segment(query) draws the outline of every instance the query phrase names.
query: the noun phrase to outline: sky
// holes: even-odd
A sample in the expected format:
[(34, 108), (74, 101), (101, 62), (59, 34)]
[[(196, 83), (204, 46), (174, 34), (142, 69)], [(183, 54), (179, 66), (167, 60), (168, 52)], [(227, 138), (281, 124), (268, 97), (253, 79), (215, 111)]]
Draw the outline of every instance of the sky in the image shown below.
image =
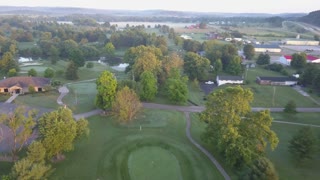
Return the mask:
[(170, 10), (185, 11), (208, 12), (255, 13), (269, 13), (273, 14), (280, 13), (308, 13), (320, 9), (320, 0), (0, 0), (0, 6), (26, 6), (35, 7), (39, 6), (52, 7), (78, 7), (102, 9), (110, 9), (133, 10), (146, 10), (155, 9)]

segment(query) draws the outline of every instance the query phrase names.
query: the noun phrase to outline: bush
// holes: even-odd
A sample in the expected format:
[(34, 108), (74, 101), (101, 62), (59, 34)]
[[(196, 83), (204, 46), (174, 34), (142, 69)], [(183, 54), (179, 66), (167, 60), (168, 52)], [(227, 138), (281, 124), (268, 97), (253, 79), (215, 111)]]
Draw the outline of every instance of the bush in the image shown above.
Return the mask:
[(89, 62), (86, 64), (86, 68), (93, 68), (94, 66), (95, 65), (91, 62)]

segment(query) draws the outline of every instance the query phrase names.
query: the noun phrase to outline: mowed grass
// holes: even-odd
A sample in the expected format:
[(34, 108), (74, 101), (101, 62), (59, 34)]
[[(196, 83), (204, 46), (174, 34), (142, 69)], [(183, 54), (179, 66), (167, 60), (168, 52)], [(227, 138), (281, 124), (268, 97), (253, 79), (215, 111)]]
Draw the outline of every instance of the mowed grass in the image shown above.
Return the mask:
[(55, 109), (59, 107), (59, 106), (57, 103), (57, 99), (59, 95), (58, 91), (54, 90), (47, 92), (42, 92), (31, 94), (19, 95), (14, 101), (15, 104), (20, 105), (24, 105), (32, 107), (40, 107), (44, 108)]
[(89, 82), (82, 82), (78, 83), (68, 84), (67, 87), (69, 89), (69, 93), (61, 100), (75, 113), (82, 113), (90, 111), (95, 109), (96, 108), (94, 103), (97, 92), (96, 87), (95, 81), (91, 81)]
[(175, 157), (171, 152), (161, 148), (157, 147), (143, 147), (131, 153), (128, 160), (129, 174), (132, 180), (164, 180), (162, 179), (169, 180), (176, 180), (181, 179), (182, 175), (180, 174), (181, 172), (180, 168), (179, 163)]
[(320, 127), (320, 121), (319, 116), (320, 118), (320, 113), (298, 113), (294, 114), (280, 113), (272, 113), (272, 117), (277, 121), (285, 121), (297, 123), (310, 124), (315, 125), (319, 125)]
[[(148, 159), (147, 157), (153, 158), (155, 162), (159, 163), (156, 174), (150, 179), (155, 179), (158, 175), (166, 179), (165, 174), (172, 170), (159, 164), (164, 162), (167, 166), (175, 168), (173, 175), (173, 179), (181, 174), (181, 179), (188, 180), (223, 179), (212, 163), (196, 148), (189, 142), (185, 135), (185, 118), (182, 113), (173, 111), (153, 110), (146, 110), (133, 122), (128, 125), (120, 125), (113, 119), (109, 117), (103, 117), (97, 116), (89, 118), (90, 136), (86, 139), (76, 144), (74, 152), (66, 153), (66, 159), (62, 162), (54, 164), (55, 171), (49, 179), (76, 179), (80, 180), (95, 179), (110, 179), (115, 180), (141, 178), (145, 177), (150, 172), (144, 171), (144, 174), (134, 175), (141, 170), (146, 170), (151, 171), (148, 163), (152, 163), (152, 159)], [(158, 123), (154, 127), (150, 126), (152, 122), (158, 121), (165, 121), (160, 127)], [(146, 158), (138, 158), (146, 154)], [(159, 119), (159, 113), (163, 117)], [(151, 153), (149, 148), (154, 149)], [(162, 157), (167, 159), (156, 159)], [(135, 170), (131, 169), (134, 165)], [(148, 124), (147, 128), (144, 123)]]

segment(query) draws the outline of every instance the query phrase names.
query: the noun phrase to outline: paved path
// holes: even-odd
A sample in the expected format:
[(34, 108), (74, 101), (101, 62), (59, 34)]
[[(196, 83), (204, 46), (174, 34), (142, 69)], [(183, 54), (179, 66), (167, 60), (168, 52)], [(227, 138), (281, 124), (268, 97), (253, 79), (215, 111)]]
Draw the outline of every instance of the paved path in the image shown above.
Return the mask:
[(68, 94), (69, 92), (68, 88), (64, 85), (65, 86), (60, 87), (58, 90), (60, 94), (58, 98), (57, 99), (57, 103), (60, 105), (64, 105), (63, 101), (62, 103), (62, 98)]
[(219, 163), (212, 155), (211, 153), (210, 153), (203, 147), (195, 141), (192, 137), (190, 132), (191, 122), (189, 112), (184, 112), (184, 113), (186, 117), (187, 126), (186, 127), (186, 135), (190, 142), (194, 145), (209, 158), (211, 162), (215, 165), (219, 172), (223, 175), (224, 179), (228, 180), (232, 179), (230, 177)]
[(11, 103), (15, 98), (19, 96), (19, 94), (14, 94), (4, 103)]
[(290, 122), (284, 121), (280, 121), (274, 120), (271, 122), (280, 123), (294, 125), (307, 126), (320, 128), (320, 125), (309, 124), (299, 123)]
[(80, 114), (75, 114), (73, 117), (77, 120), (79, 120), (81, 118), (85, 118), (100, 114), (104, 111), (100, 109), (94, 109), (96, 110), (92, 110), (92, 111)]

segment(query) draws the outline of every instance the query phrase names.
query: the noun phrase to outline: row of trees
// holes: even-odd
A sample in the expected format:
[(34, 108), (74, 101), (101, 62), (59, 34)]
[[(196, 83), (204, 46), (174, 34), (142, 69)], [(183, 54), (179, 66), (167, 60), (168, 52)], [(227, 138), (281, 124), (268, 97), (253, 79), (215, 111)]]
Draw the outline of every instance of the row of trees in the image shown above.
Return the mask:
[[(26, 111), (23, 107), (17, 107), (13, 113), (6, 114), (2, 114), (0, 118), (0, 123), (4, 124), (9, 129), (8, 134), (13, 139), (7, 139), (11, 149), (11, 154), (13, 161), (15, 161), (12, 171), (7, 178), (18, 179), (42, 179), (48, 176), (52, 170), (51, 165), (48, 165), (48, 160), (52, 161), (63, 160), (63, 152), (67, 152), (73, 150), (75, 141), (76, 141), (89, 134), (88, 121), (84, 119), (76, 120), (73, 117), (72, 111), (67, 108), (59, 108), (58, 110), (46, 113), (41, 116), (36, 126), (36, 116), (37, 112), (33, 110)], [(17, 161), (19, 153), (35, 133), (35, 128), (39, 129), (39, 137), (28, 147), (27, 156)], [(0, 134), (0, 140), (3, 140), (3, 134)], [(27, 112), (28, 116), (24, 116)]]

